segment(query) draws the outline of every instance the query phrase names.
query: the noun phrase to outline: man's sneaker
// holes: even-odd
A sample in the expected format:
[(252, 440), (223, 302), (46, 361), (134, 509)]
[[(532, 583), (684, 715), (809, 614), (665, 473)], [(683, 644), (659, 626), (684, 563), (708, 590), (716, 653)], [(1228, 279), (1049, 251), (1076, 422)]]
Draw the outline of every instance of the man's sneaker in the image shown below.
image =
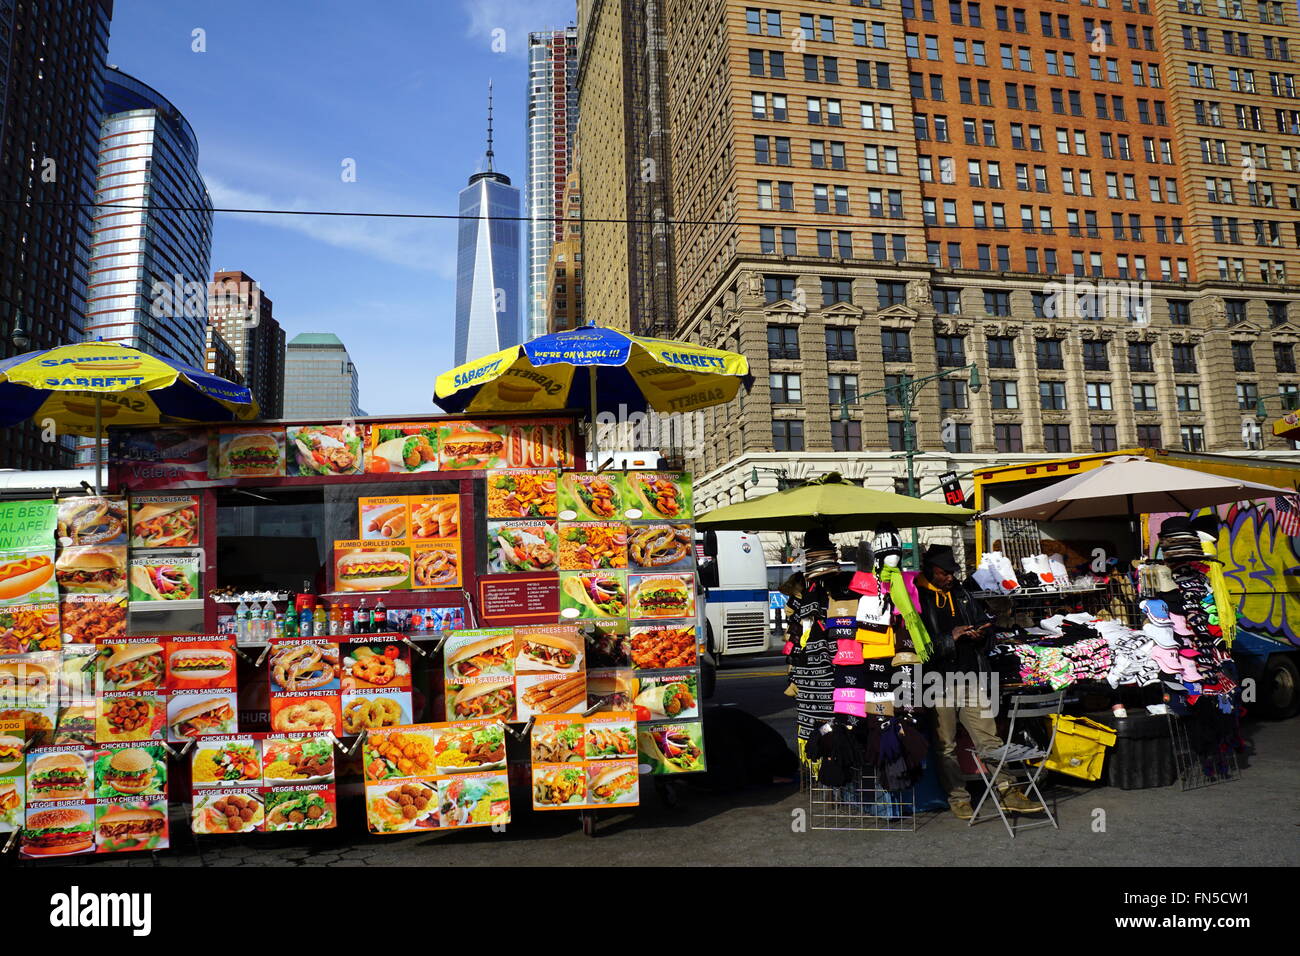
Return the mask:
[(973, 817), (974, 813), (973, 807), (969, 801), (959, 801), (950, 803), (951, 812), (960, 820), (969, 820)]
[(1021, 790), (1010, 789), (998, 793), (999, 804), (1004, 812), (1029, 813), (1043, 812), (1045, 808), (1042, 804), (1029, 798)]

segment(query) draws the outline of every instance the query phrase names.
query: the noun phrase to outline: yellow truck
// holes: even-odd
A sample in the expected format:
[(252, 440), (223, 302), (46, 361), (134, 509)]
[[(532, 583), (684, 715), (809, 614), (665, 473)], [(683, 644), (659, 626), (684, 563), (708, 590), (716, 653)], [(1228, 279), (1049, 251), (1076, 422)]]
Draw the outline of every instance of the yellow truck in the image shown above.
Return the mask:
[[(1296, 514), (1297, 497), (1261, 499), (1192, 512), (1194, 516), (1213, 510), (1218, 518), (1218, 549), (1229, 588), (1238, 605), (1238, 631), (1233, 650), (1243, 678), (1255, 678), (1256, 711), (1273, 718), (1290, 717), (1300, 710), (1300, 669), (1296, 668), (1300, 643), (1300, 514)], [(1064, 478), (1099, 466), (1106, 459), (1120, 455), (1143, 455), (1169, 465), (1290, 489), (1300, 489), (1300, 461), (1137, 448), (974, 470), (974, 507), (982, 510), (1006, 503)], [(1128, 518), (1040, 523), (1032, 531), (1064, 553), (1067, 565), (1081, 570), (1103, 560), (1126, 567), (1130, 559), (1149, 552), (1149, 541), (1166, 515), (1143, 515), (1136, 530)], [(983, 518), (976, 525), (976, 554), (1005, 547), (1025, 527)]]

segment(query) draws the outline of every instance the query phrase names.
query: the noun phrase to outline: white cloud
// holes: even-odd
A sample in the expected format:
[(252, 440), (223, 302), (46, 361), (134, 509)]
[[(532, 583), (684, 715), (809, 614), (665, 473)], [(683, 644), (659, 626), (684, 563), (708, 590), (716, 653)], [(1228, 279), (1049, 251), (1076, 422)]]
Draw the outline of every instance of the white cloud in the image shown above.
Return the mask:
[(493, 52), (492, 42), (499, 37), (505, 42), (504, 54), (508, 56), (526, 56), (528, 33), (560, 28), (576, 22), (576, 0), (530, 0), (522, 3), (517, 0), (462, 0), (462, 5), (469, 20), (467, 35), (480, 40)]
[[(336, 247), (351, 250), (381, 261), (420, 271), (432, 272), (444, 279), (455, 278), (454, 245), (437, 241), (436, 229), (448, 227), (435, 220), (236, 213), (232, 215), (301, 234)], [(341, 206), (336, 198), (282, 197), (240, 188), (207, 173), (205, 177), (214, 207), (250, 209), (325, 210), (385, 212), (411, 211), (410, 206), (400, 209), (392, 202), (368, 193), (358, 197), (360, 201)]]

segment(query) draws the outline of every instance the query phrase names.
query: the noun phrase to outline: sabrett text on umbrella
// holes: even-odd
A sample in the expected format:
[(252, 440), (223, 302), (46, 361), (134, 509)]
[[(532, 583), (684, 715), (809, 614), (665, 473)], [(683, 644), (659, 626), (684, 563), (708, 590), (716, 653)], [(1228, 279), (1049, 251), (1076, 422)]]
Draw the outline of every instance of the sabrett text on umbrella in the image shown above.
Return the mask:
[(503, 360), (499, 359), (491, 363), (480, 368), (465, 372), (458, 373), (455, 378), (455, 383), (458, 389), (472, 383), (494, 372), (499, 366)]
[(675, 365), (695, 367), (710, 367), (725, 368), (725, 362), (724, 357), (702, 355), (691, 353), (662, 352), (660, 358)]
[(536, 383), (543, 388), (548, 395), (558, 394), (563, 388), (563, 384), (550, 377), (531, 369), (510, 368), (505, 374), (504, 378), (517, 377)]
[(61, 379), (55, 378), (45, 378), (45, 385), (49, 387), (110, 388), (120, 386), (141, 386), (145, 379), (141, 376), (110, 376), (106, 377), (85, 377)]
[(711, 389), (701, 392), (696, 392), (691, 394), (670, 399), (669, 405), (674, 410), (719, 403), (725, 400), (725, 395), (721, 389)]

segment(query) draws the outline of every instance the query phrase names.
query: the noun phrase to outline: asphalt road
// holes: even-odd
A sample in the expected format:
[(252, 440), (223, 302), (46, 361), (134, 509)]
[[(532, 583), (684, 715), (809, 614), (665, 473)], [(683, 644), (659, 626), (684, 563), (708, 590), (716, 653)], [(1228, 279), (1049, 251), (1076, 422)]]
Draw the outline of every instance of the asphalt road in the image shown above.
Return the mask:
[[(198, 846), (183, 823), (173, 829), (173, 848), (150, 858), (108, 857), (76, 859), (76, 866), (379, 865), (404, 866), (584, 865), (749, 866), (796, 864), (841, 865), (1083, 865), (1153, 867), (1172, 866), (1294, 866), (1300, 862), (1296, 828), (1300, 823), (1300, 718), (1278, 723), (1247, 723), (1245, 732), (1256, 748), (1238, 780), (1184, 793), (1178, 785), (1162, 789), (1123, 791), (1052, 775), (1061, 827), (1027, 830), (1012, 841), (996, 817), (971, 828), (944, 812), (920, 814), (914, 832), (852, 832), (807, 829), (809, 798), (796, 784), (759, 786), (726, 793), (711, 792), (685, 779), (670, 804), (652, 787), (643, 787), (642, 806), (634, 810), (601, 812), (595, 837), (584, 836), (573, 813), (538, 814), (515, 804), (515, 821), (500, 834), (483, 829), (415, 836), (373, 837), (365, 833), (359, 800), (342, 800), (340, 828), (315, 834), (268, 834), (224, 838), (207, 836)], [(745, 708), (793, 741), (794, 721), (790, 698), (783, 696), (784, 670), (775, 659), (725, 667), (720, 673), (714, 705)]]

